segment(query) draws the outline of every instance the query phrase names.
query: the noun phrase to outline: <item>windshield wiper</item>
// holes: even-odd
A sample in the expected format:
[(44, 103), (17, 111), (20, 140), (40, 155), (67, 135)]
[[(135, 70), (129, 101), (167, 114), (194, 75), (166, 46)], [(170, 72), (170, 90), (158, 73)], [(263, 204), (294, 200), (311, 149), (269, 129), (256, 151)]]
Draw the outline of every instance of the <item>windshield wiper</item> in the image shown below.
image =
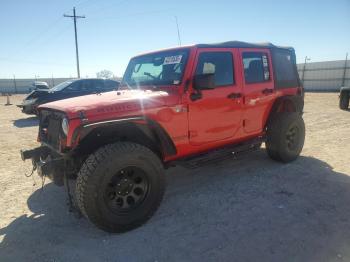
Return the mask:
[(155, 80), (159, 78), (152, 75), (148, 72), (144, 72), (144, 75), (148, 76), (149, 77), (150, 77)]

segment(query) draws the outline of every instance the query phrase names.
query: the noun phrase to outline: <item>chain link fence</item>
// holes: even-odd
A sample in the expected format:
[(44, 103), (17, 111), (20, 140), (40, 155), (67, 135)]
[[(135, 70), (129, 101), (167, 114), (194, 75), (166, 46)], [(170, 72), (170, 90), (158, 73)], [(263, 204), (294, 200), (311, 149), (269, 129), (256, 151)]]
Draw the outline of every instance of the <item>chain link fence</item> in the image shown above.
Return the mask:
[(298, 64), (297, 66), (299, 75), (304, 84), (305, 91), (323, 91), (327, 92), (332, 91), (339, 91), (341, 86), (350, 86), (350, 62), (346, 60), (339, 60), (337, 61), (332, 61), (318, 62)]
[(32, 91), (34, 87), (33, 84), (36, 81), (40, 81), (45, 82), (50, 86), (48, 87), (52, 87), (67, 80), (72, 79), (70, 78), (54, 78), (22, 79), (18, 79), (12, 78), (14, 79), (0, 79), (0, 92), (3, 93), (20, 93), (18, 94), (28, 93)]
[[(346, 60), (338, 60), (334, 61), (317, 62), (297, 64), (297, 67), (300, 78), (303, 82), (306, 91), (322, 91), (327, 92), (331, 91), (338, 92), (341, 86), (350, 86), (350, 62)], [(33, 88), (34, 81), (42, 81), (47, 82), (50, 87), (54, 86), (71, 78), (51, 78), (29, 79), (13, 79), (0, 79), (0, 93), (29, 93)]]

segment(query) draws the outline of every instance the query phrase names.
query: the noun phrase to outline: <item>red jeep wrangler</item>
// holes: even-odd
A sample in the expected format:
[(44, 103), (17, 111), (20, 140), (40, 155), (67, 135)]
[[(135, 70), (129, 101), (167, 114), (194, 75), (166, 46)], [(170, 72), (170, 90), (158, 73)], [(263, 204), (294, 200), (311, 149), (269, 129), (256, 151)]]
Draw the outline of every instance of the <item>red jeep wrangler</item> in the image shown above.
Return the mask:
[(164, 50), (141, 55), (131, 59), (123, 78), (121, 90), (68, 99), (45, 104), (39, 107), (40, 121), (38, 140), (42, 143), (40, 147), (21, 152), (22, 160), (31, 159), (40, 176), (48, 176), (58, 185), (69, 185), (68, 179), (76, 179), (75, 199), (79, 209), (90, 221), (103, 230), (111, 232), (122, 232), (138, 227), (150, 218), (160, 205), (165, 189), (164, 168), (178, 164), (197, 166), (243, 151), (258, 149), (264, 141), (267, 153), (274, 161), (289, 162), (295, 160), (301, 152), (304, 143), (305, 129), (302, 117), (303, 105), (303, 89), (299, 80), (295, 60), (294, 48), (276, 46), (271, 44), (255, 44), (233, 41), (216, 44), (201, 44)]

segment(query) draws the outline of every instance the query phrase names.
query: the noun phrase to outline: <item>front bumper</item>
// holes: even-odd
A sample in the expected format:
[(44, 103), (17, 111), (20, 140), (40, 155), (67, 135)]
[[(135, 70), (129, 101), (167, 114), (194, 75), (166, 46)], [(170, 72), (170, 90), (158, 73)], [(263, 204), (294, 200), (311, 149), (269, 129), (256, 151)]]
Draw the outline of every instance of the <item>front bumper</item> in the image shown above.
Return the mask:
[(35, 149), (27, 150), (20, 150), (21, 157), (23, 161), (30, 159), (32, 160), (33, 168), (37, 170), (39, 176), (43, 177), (47, 177), (53, 181), (56, 185), (61, 186), (64, 184), (64, 176), (65, 162), (62, 156), (56, 154), (47, 147), (45, 146), (41, 146)]
[(21, 105), (17, 105), (17, 107), (21, 108), (23, 113), (28, 114), (37, 114), (37, 105), (35, 104), (30, 104), (26, 105), (22, 104)]

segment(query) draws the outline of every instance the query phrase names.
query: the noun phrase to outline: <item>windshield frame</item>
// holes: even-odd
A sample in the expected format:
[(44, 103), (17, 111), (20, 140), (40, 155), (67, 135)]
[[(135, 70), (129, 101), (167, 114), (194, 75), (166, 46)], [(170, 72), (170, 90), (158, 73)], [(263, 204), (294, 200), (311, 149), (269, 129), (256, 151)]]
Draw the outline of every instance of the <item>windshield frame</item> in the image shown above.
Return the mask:
[[(127, 86), (133, 88), (131, 89), (135, 89), (140, 86), (153, 86), (157, 87), (162, 86), (180, 86), (183, 82), (190, 55), (190, 48), (178, 48), (176, 49), (172, 49), (149, 53), (131, 58), (126, 69), (121, 82), (121, 86)], [(131, 76), (133, 72), (134, 61), (137, 59), (144, 59), (148, 57), (157, 56), (161, 55), (165, 57), (170, 56), (177, 56), (179, 52), (184, 52), (185, 54), (184, 56), (183, 69), (179, 78), (179, 82), (177, 83), (157, 83), (151, 80), (149, 81), (143, 81), (131, 83)], [(128, 79), (129, 82), (127, 82), (127, 77)]]

